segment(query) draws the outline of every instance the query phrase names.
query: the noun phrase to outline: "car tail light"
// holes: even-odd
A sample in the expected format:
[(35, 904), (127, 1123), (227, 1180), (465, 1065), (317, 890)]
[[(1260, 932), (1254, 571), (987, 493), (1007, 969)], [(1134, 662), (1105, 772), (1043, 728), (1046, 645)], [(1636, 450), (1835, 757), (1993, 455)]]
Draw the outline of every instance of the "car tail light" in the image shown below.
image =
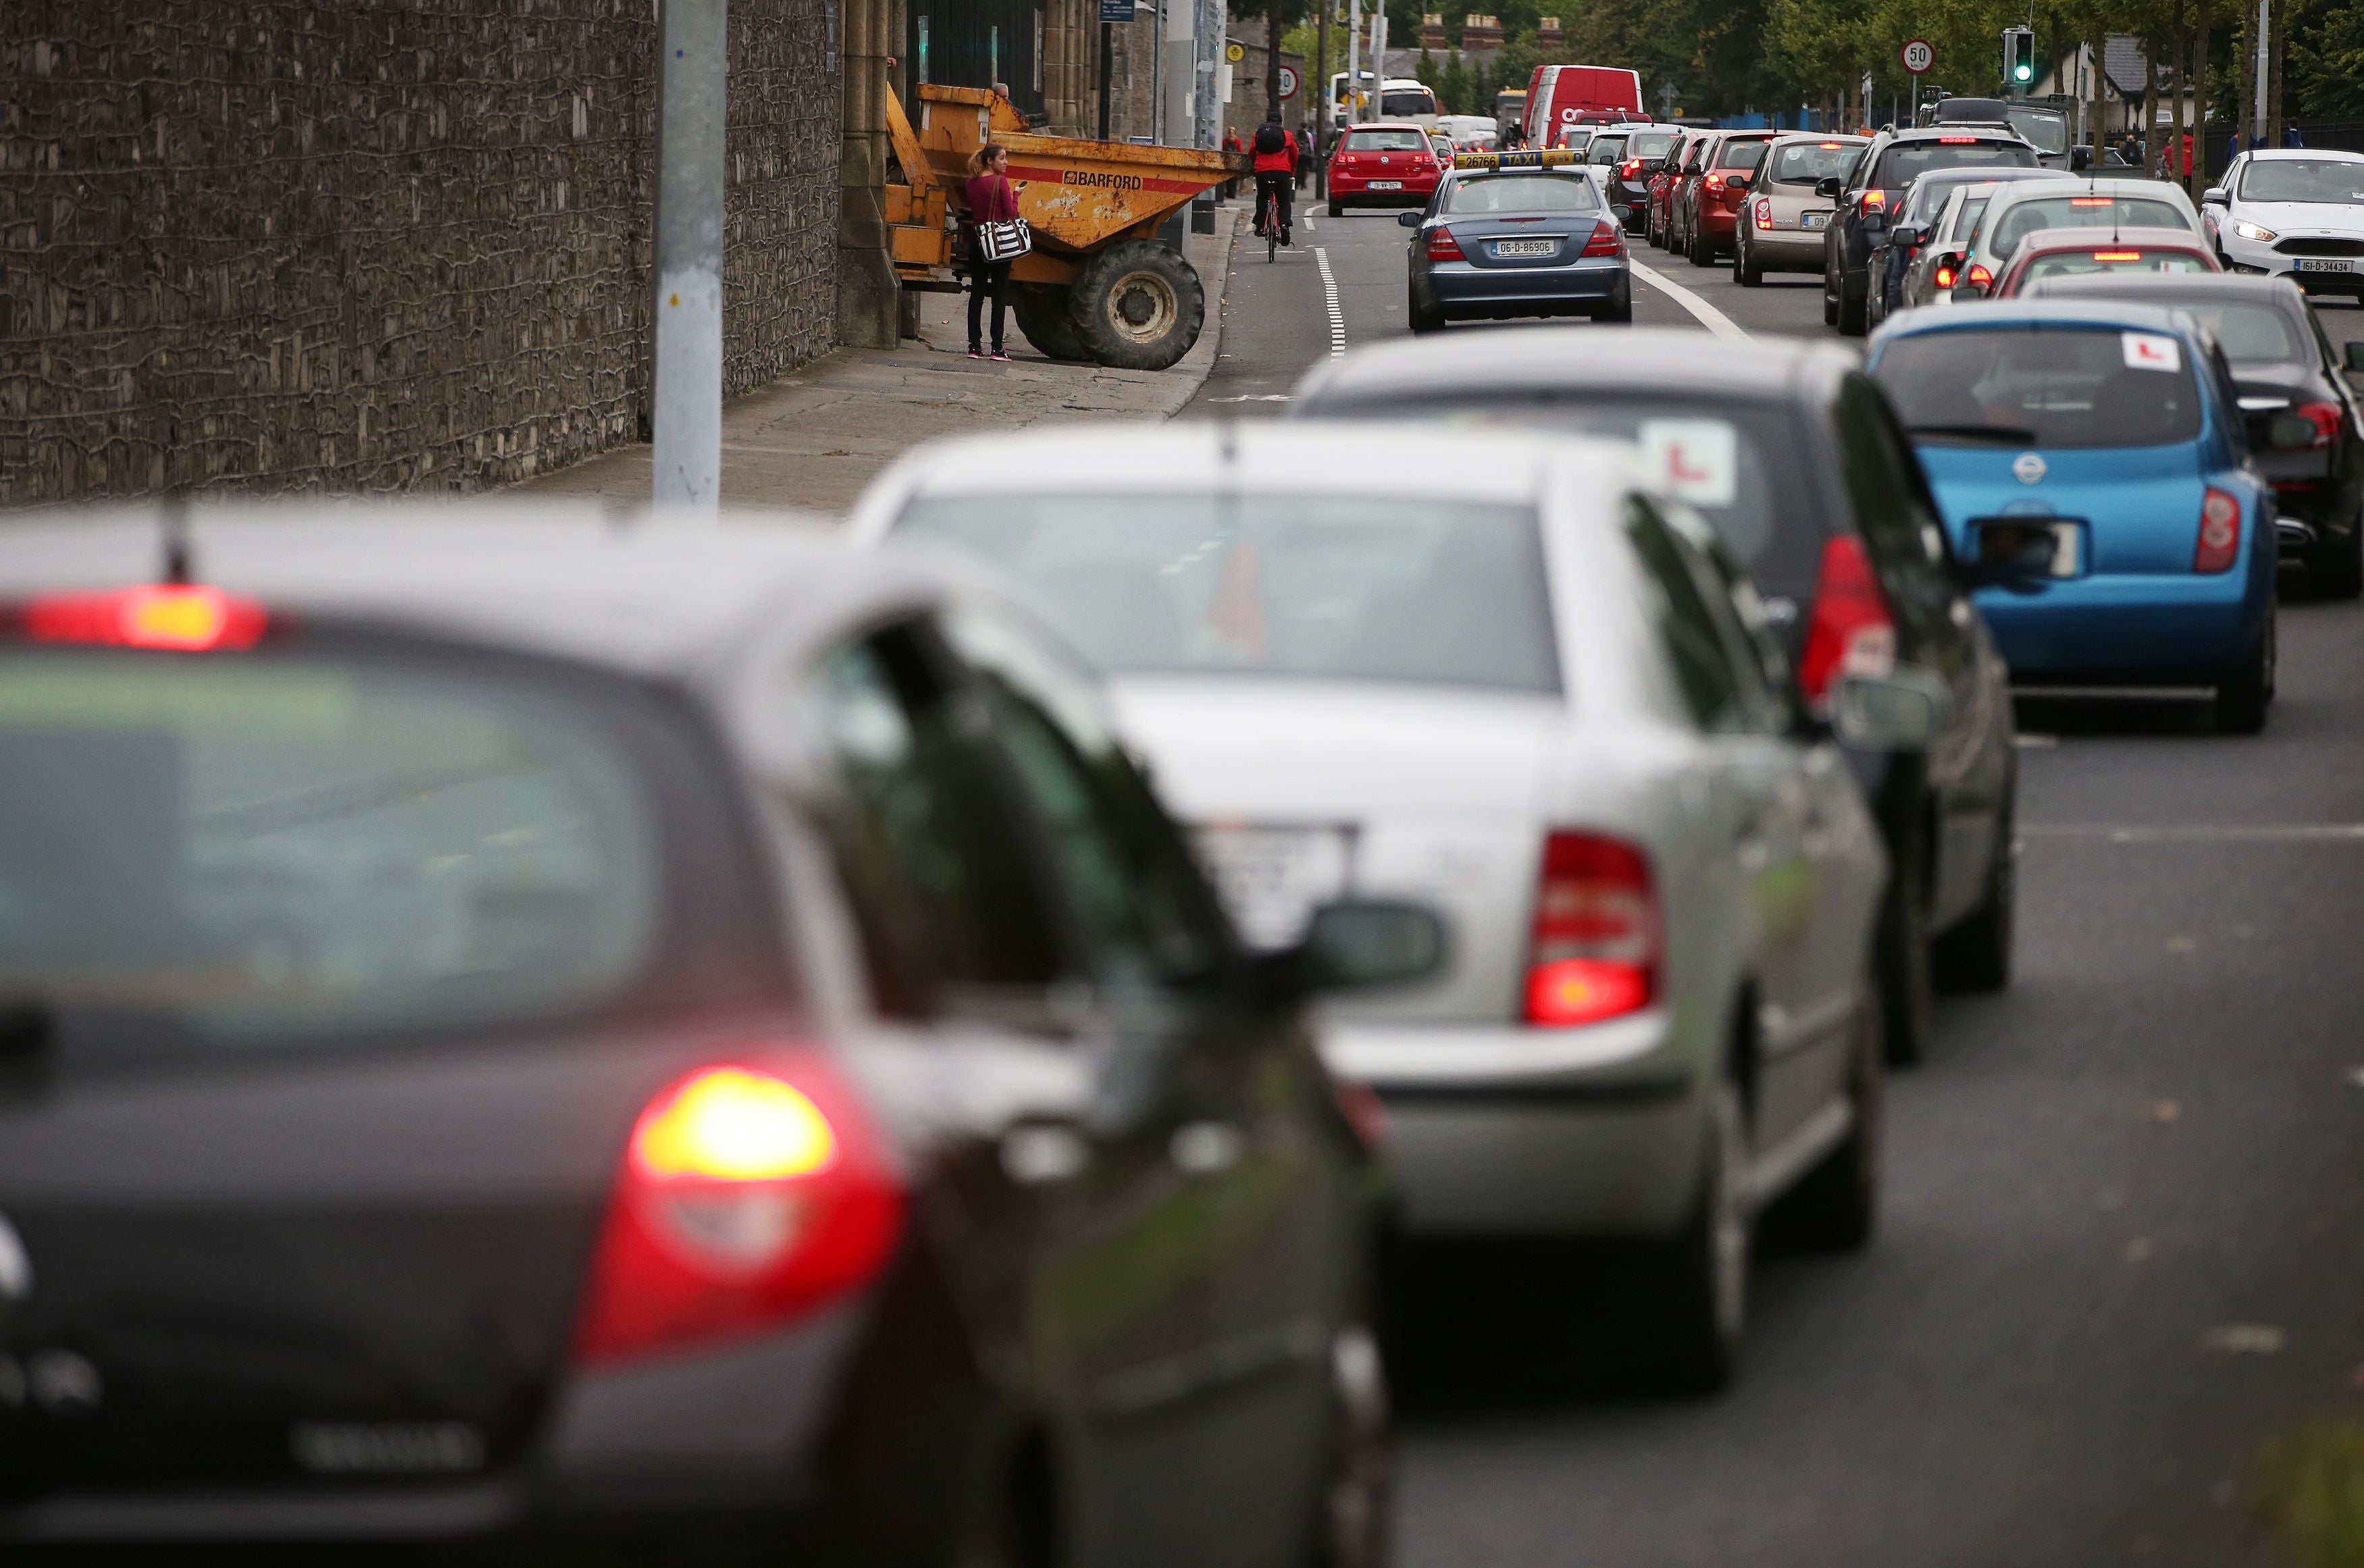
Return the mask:
[(2212, 573), (2228, 571), (2236, 562), (2240, 536), (2241, 507), (2236, 496), (2211, 486), (2205, 493), (2201, 512), (2199, 536), (2193, 562), (2194, 573)]
[(2142, 261), (2143, 253), (2139, 251), (2097, 251), (2092, 253), (2092, 259), (2098, 262), (2133, 262)]
[(585, 1362), (610, 1362), (774, 1329), (875, 1276), (892, 1251), (903, 1228), (903, 1195), (852, 1095), (819, 1057), (802, 1055), (790, 1063), (709, 1065), (675, 1081), (647, 1105), (632, 1129), (594, 1260), (574, 1351)]
[(1773, 217), (1769, 199), (1760, 198), (1756, 205), (1754, 218), (1756, 227), (1761, 229), (1770, 229), (1773, 226)]
[(161, 584), (105, 592), (57, 594), (38, 597), (22, 606), (21, 620), (24, 634), (34, 641), (94, 644), (174, 651), (237, 651), (252, 647), (267, 629), (268, 618), (260, 604), (206, 586)]
[(1631, 181), (1638, 174), (1643, 165), (1643, 161), (1638, 159), (1629, 159), (1620, 165), (1617, 177), (1624, 181)]
[(1710, 172), (1704, 176), (1702, 183), (1708, 191), (1721, 191), (1724, 183), (1724, 177), (1721, 173)]
[(1559, 1029), (1600, 1022), (1648, 1006), (1658, 995), (1663, 944), (1661, 914), (1648, 860), (1641, 851), (1617, 839), (1582, 832), (1553, 831), (1545, 839), (1533, 917), (1525, 991), (1525, 1018), (1532, 1025)]
[(1984, 291), (1991, 287), (1993, 283), (1992, 274), (1983, 263), (1977, 263), (1969, 267), (1963, 280), (1967, 286)]
[(1430, 231), (1427, 242), (1427, 258), (1432, 261), (1463, 261), (1466, 258), (1448, 227), (1439, 227)]
[(1939, 141), (1941, 145), (1976, 145), (1979, 138), (1968, 136), (1940, 137)]
[(1809, 627), (1799, 669), (1800, 686), (1808, 702), (1819, 709), (1827, 704), (1833, 684), (1843, 674), (1881, 675), (1890, 673), (1895, 664), (1896, 639), (1893, 618), (1860, 536), (1840, 535), (1827, 539), (1823, 547)]
[(1934, 279), (1935, 286), (1942, 289), (1950, 289), (1955, 285), (1957, 275), (1956, 270), (1952, 266), (1940, 263), (1934, 271)]
[(2325, 403), (2313, 403), (2297, 406), (2292, 412), (2309, 420), (2318, 432), (2312, 446), (2321, 447), (2330, 445), (2339, 434), (2342, 424), (2342, 413), (2336, 406)]
[(2114, 205), (2115, 197), (2091, 196), (2069, 198), (2071, 206), (2089, 207), (2107, 207)]
[(1860, 202), (1861, 209), (1867, 212), (1884, 211), (1887, 204), (1887, 194), (1883, 189), (1872, 188), (1863, 192)]
[(1581, 251), (1581, 256), (1589, 258), (1619, 256), (1624, 253), (1622, 228), (1606, 221), (1597, 223), (1594, 232)]
[(1843, 150), (1845, 144), (1835, 141), (1825, 141), (1818, 144), (1819, 150)]

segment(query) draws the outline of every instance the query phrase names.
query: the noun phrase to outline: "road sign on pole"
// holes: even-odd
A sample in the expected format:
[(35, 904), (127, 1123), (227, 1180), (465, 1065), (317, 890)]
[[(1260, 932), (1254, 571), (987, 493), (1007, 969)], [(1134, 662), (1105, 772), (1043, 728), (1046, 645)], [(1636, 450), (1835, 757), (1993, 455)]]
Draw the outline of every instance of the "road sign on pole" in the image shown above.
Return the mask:
[(1901, 60), (1907, 72), (1916, 76), (1924, 74), (1933, 68), (1935, 58), (1934, 48), (1926, 39), (1915, 38), (1906, 42), (1900, 51)]
[(1278, 69), (1277, 77), (1280, 96), (1283, 100), (1293, 99), (1300, 89), (1300, 79), (1298, 68), (1283, 63)]

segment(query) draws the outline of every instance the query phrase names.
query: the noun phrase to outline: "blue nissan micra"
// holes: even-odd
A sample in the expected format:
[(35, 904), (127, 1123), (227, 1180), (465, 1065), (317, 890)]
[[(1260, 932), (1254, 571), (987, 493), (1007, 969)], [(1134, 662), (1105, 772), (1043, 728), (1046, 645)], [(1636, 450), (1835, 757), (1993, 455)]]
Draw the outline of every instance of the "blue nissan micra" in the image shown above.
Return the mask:
[(2270, 490), (2249, 466), (2246, 428), (2232, 380), (2212, 339), (2181, 311), (2101, 301), (2002, 303), (1900, 317), (1872, 342), (1868, 365), (1901, 416), (1933, 486), (1957, 552), (1984, 584), (1975, 597), (2018, 686), (2213, 687), (2218, 728), (2241, 734), (2262, 729), (2275, 684), (2275, 535)]

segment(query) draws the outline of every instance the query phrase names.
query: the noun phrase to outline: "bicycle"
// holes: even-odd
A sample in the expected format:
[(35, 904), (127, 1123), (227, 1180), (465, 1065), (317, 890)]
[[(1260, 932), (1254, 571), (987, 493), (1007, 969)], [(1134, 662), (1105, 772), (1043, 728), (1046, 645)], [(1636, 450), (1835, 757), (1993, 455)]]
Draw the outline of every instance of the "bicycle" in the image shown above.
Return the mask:
[(1277, 189), (1268, 188), (1264, 192), (1261, 217), (1264, 232), (1267, 241), (1267, 264), (1275, 262), (1281, 242), (1280, 197)]

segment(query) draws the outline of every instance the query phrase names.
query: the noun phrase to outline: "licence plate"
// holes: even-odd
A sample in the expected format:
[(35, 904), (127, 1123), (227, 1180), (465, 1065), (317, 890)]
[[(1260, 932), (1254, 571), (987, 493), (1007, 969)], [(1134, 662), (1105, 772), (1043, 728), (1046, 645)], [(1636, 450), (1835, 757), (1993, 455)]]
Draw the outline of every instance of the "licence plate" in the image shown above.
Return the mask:
[(2003, 516), (1972, 519), (1972, 528), (1981, 531), (1990, 525), (2024, 525), (2031, 522), (2044, 522), (2052, 539), (2053, 549), (2047, 574), (2056, 579), (2075, 578), (2082, 573), (2083, 525), (2077, 519), (2040, 519)]
[(1368, 183), (1368, 188), (1375, 190), (1402, 190), (1403, 181), (1374, 180)]
[(1223, 822), (1199, 828), (1194, 836), (1201, 859), (1246, 943), (1266, 950), (1286, 947), (1299, 939), (1315, 906), (1340, 896), (1346, 889), (1351, 840), (1348, 829), (1333, 827), (1280, 827)]
[(2329, 259), (2305, 258), (2298, 260), (2295, 263), (2296, 270), (2307, 272), (2346, 272), (2353, 271), (2354, 263), (2348, 259)]
[(1830, 215), (1826, 213), (1807, 213), (1801, 217), (1801, 227), (1805, 229), (1818, 229), (1826, 227)]
[(1546, 239), (1500, 240), (1493, 244), (1494, 256), (1505, 258), (1522, 257), (1550, 257), (1557, 250), (1557, 241)]

